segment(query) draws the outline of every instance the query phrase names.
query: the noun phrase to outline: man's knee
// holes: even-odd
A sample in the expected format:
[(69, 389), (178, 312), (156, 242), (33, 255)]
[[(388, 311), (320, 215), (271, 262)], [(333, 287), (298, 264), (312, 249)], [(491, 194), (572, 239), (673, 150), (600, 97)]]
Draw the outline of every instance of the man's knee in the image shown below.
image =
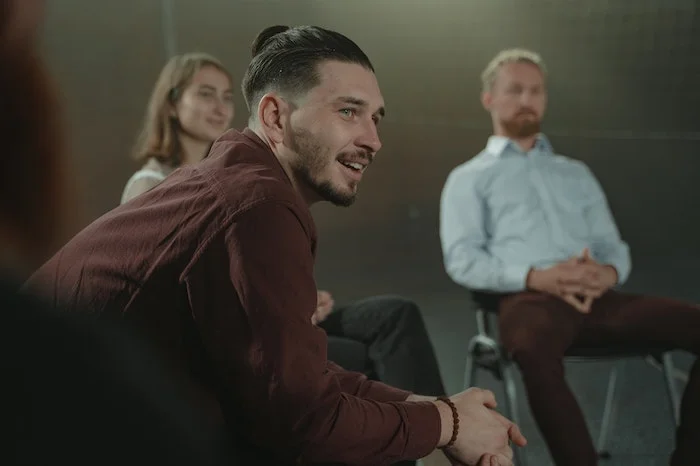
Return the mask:
[(424, 323), (420, 309), (417, 304), (409, 299), (396, 295), (384, 295), (371, 298), (374, 306), (376, 310), (375, 314), (376, 318), (380, 320), (380, 326), (387, 330), (404, 332), (419, 329), (424, 329)]
[(391, 320), (398, 325), (403, 326), (424, 326), (421, 311), (417, 304), (411, 300), (400, 296), (390, 295), (385, 297), (387, 300), (387, 307)]
[(551, 318), (551, 314), (547, 312), (550, 296), (528, 294), (505, 303), (500, 309), (499, 324), (501, 341), (507, 352), (519, 363), (535, 363), (544, 359), (561, 359), (567, 343), (560, 344), (560, 335), (564, 329), (560, 328), (560, 323)]
[(548, 346), (545, 341), (551, 337), (551, 330), (545, 327), (540, 328), (534, 327), (522, 327), (524, 328), (515, 329), (502, 338), (502, 343), (509, 355), (517, 361), (530, 360), (535, 360), (542, 357), (546, 357), (548, 350)]

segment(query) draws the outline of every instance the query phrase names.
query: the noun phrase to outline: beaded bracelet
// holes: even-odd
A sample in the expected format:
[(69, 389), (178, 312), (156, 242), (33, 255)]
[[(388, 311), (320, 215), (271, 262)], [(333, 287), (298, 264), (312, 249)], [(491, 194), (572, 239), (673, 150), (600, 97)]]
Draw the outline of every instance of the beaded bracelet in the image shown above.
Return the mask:
[(457, 409), (454, 403), (448, 397), (442, 396), (436, 399), (445, 403), (450, 407), (453, 417), (453, 432), (451, 437), (449, 441), (442, 449), (446, 449), (451, 447), (456, 442), (459, 430), (459, 417)]

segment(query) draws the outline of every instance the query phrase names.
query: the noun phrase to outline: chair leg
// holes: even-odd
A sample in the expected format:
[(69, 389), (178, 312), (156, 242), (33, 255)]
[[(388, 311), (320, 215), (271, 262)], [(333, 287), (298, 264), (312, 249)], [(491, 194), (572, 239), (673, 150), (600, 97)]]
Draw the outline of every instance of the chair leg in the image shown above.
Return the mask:
[(464, 388), (465, 390), (473, 386), (476, 382), (476, 373), (478, 368), (475, 361), (475, 353), (477, 345), (477, 341), (473, 338), (469, 343), (467, 351), (467, 357), (465, 366), (464, 381)]
[(464, 388), (465, 390), (473, 386), (476, 382), (476, 366), (474, 362), (474, 357), (470, 352), (467, 356), (464, 378)]
[[(502, 360), (500, 363), (500, 369), (503, 380), (505, 396), (505, 414), (507, 418), (511, 420), (520, 427), (520, 418), (518, 413), (517, 392), (511, 362)], [(520, 448), (514, 445), (513, 449), (515, 464), (515, 466), (526, 466), (527, 462), (526, 453)]]
[(678, 426), (680, 422), (680, 415), (679, 411), (680, 407), (680, 401), (674, 377), (674, 370), (675, 370), (671, 352), (665, 352), (662, 356), (662, 363), (664, 375), (672, 417), (675, 426)]
[(616, 398), (617, 392), (617, 380), (625, 362), (621, 360), (614, 363), (613, 367), (611, 371), (607, 388), (605, 404), (597, 446), (599, 456), (602, 460), (610, 458), (610, 454), (606, 449), (608, 436), (613, 424), (617, 408)]

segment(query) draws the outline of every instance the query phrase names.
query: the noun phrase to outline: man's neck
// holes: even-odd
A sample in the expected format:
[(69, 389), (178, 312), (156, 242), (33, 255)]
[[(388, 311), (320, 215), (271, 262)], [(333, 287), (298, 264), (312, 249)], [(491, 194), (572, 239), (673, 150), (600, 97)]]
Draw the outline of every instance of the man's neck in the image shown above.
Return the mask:
[(513, 137), (498, 129), (497, 128), (494, 132), (495, 135), (505, 137), (516, 143), (522, 150), (526, 153), (533, 149), (537, 141), (538, 134), (533, 135), (525, 138), (519, 138)]

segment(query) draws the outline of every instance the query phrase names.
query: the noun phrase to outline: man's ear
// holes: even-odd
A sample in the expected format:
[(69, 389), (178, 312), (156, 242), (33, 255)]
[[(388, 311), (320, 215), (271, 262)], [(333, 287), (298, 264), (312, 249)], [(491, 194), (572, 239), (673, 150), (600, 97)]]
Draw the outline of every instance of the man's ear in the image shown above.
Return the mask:
[(492, 101), (492, 95), (490, 91), (483, 91), (481, 95), (481, 102), (484, 109), (490, 112), (491, 111)]
[(276, 93), (268, 93), (263, 96), (258, 105), (257, 117), (259, 125), (271, 142), (279, 144), (283, 141), (285, 127), (288, 123), (291, 110), (290, 104)]

